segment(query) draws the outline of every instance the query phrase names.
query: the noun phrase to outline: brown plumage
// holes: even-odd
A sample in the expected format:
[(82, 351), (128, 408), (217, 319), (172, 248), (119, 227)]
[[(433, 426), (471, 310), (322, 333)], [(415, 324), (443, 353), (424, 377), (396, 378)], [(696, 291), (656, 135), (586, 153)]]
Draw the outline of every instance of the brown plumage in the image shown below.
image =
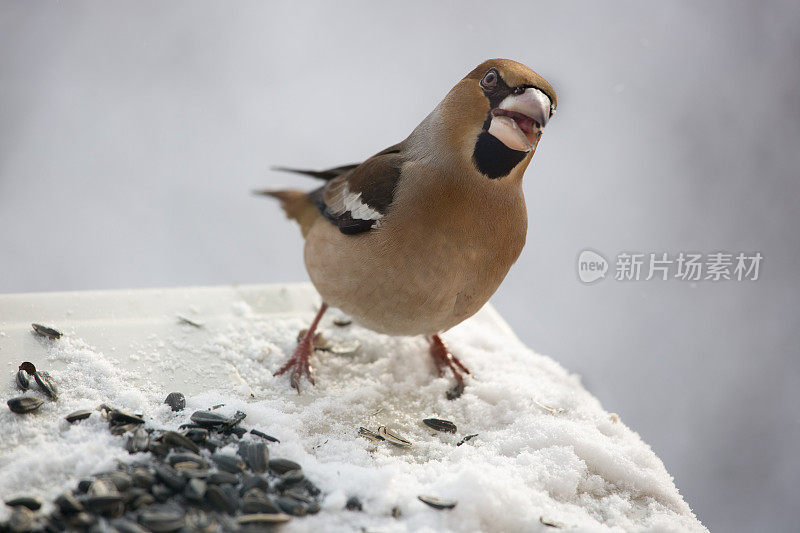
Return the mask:
[[(305, 262), (310, 277), (326, 304), (338, 307), (369, 329), (393, 335), (427, 335), (432, 342), (431, 352), (440, 371), (449, 366), (458, 380), (453, 396), (461, 394), (465, 367), (445, 349), (438, 335), (476, 313), (495, 291), (525, 246), (527, 218), (521, 183), (545, 125), (557, 106), (555, 92), (546, 80), (522, 64), (503, 59), (485, 61), (461, 80), (405, 140), (358, 164), (322, 171), (299, 171), (329, 181), (311, 192), (288, 190), (263, 192), (279, 199), (287, 216), (299, 222), (305, 241)], [(278, 373), (292, 369), (292, 385), (297, 387), (302, 373), (312, 380), (308, 359), (312, 352), (313, 326), (290, 360)], [(312, 326), (317, 324), (325, 305)]]

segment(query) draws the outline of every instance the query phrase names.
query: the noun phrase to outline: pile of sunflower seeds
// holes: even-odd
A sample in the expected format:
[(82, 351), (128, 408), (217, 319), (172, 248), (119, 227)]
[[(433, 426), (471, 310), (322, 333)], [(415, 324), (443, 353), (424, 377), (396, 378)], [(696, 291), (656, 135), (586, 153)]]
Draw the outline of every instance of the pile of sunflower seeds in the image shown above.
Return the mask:
[[(45, 371), (37, 370), (33, 363), (26, 361), (19, 365), (15, 378), (16, 387), (24, 393), (28, 392), (34, 384), (52, 401), (57, 401), (59, 392), (52, 377)], [(12, 412), (19, 414), (24, 414), (36, 411), (44, 404), (44, 400), (38, 397), (27, 395), (19, 396), (7, 400), (7, 405)], [(31, 324), (34, 334), (53, 340), (61, 339), (62, 332), (50, 327), (35, 323)]]
[[(18, 389), (24, 393), (32, 389), (34, 385), (52, 401), (56, 401), (58, 398), (59, 391), (52, 377), (45, 371), (37, 370), (34, 364), (28, 361), (26, 361), (19, 365), (18, 370), (15, 375), (15, 382)], [(44, 404), (44, 400), (38, 397), (29, 395), (13, 397), (6, 402), (11, 411), (20, 414), (30, 413), (37, 410)]]
[[(256, 429), (248, 431), (240, 426), (246, 415), (237, 411), (231, 418), (212, 410), (195, 411), (178, 432), (151, 428), (142, 416), (126, 412), (104, 404), (94, 410), (80, 410), (65, 417), (72, 424), (91, 417), (97, 410), (107, 421), (111, 432), (125, 437), (127, 450), (138, 457), (133, 463), (80, 481), (74, 489), (58, 496), (54, 502), (55, 510), (49, 514), (36, 513), (43, 504), (35, 498), (19, 497), (5, 502), (14, 508), (10, 520), (0, 525), (0, 531), (24, 532), (91, 531), (123, 533), (189, 531), (213, 532), (224, 531), (270, 531), (277, 525), (298, 517), (319, 512), (322, 493), (303, 473), (301, 465), (289, 460), (270, 457), (268, 443), (279, 440)], [(171, 393), (165, 402), (175, 411), (183, 410), (185, 399), (181, 393)]]

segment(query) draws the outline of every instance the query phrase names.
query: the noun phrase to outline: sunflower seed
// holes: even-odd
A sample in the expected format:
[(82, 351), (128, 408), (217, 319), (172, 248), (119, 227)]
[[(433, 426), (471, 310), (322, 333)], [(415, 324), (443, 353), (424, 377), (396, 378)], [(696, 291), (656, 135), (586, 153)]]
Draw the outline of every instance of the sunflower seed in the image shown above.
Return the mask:
[(34, 374), (36, 371), (35, 365), (32, 362), (26, 361), (22, 363), (21, 363), (18, 368), (20, 370), (25, 370), (29, 376)]
[(223, 470), (235, 474), (241, 474), (245, 465), (243, 462), (235, 457), (228, 455), (217, 453), (212, 454), (211, 458), (220, 470)]
[(117, 492), (116, 488), (110, 481), (102, 479), (96, 479), (91, 482), (87, 490), (87, 494), (91, 496), (102, 496), (115, 494)]
[(553, 407), (542, 403), (532, 398), (532, 403), (543, 409), (549, 413), (554, 415), (561, 414), (565, 412), (564, 408), (557, 407)]
[(109, 424), (116, 425), (139, 424), (144, 424), (145, 420), (141, 416), (125, 412), (119, 409), (112, 409), (107, 412), (107, 416), (109, 420)]
[(412, 443), (398, 434), (390, 430), (384, 426), (380, 426), (377, 433), (387, 441), (398, 446), (407, 447), (411, 447)]
[(269, 458), (269, 450), (266, 443), (262, 442), (251, 442), (253, 443), (242, 442), (240, 445), (239, 452), (240, 456), (244, 459), (248, 467), (255, 473), (263, 473), (267, 471)]
[(351, 496), (346, 502), (345, 509), (351, 511), (362, 511), (363, 507), (361, 502), (359, 498), (355, 496)]
[(247, 514), (262, 513), (278, 513), (282, 511), (274, 500), (263, 490), (256, 488), (252, 488), (244, 493), (242, 497), (242, 511)]
[(359, 436), (363, 437), (373, 442), (379, 442), (385, 440), (382, 436), (375, 433), (363, 427), (359, 427), (359, 431), (358, 432)]
[(185, 432), (185, 436), (192, 441), (196, 443), (201, 443), (205, 441), (208, 437), (210, 433), (208, 429), (202, 428), (191, 428)]
[(53, 328), (38, 324), (35, 323), (31, 324), (33, 329), (38, 335), (47, 337), (51, 339), (58, 339), (62, 336), (61, 332)]
[(124, 511), (124, 504), (122, 501), (122, 496), (119, 494), (107, 494), (105, 495), (90, 496), (83, 502), (86, 509), (94, 513), (110, 517), (118, 517), (122, 515)]
[[(200, 455), (193, 453), (174, 453), (169, 456), (169, 464), (178, 470), (185, 469), (202, 469), (207, 467), (207, 462)], [(183, 465), (182, 468), (178, 468), (178, 465)]]
[(181, 476), (175, 469), (169, 466), (160, 464), (154, 466), (155, 476), (159, 481), (171, 489), (176, 492), (182, 491), (186, 483), (186, 479)]
[(256, 429), (251, 429), (250, 432), (252, 434), (258, 436), (267, 440), (271, 442), (280, 443), (280, 440), (263, 432)]
[(144, 468), (135, 468), (132, 473), (132, 480), (134, 485), (142, 488), (147, 489), (153, 485), (156, 481), (155, 476), (151, 472)]
[(141, 426), (136, 423), (126, 423), (124, 424), (116, 424), (110, 425), (109, 430), (111, 434), (119, 436), (123, 435), (127, 433), (133, 433)]
[(57, 400), (58, 396), (58, 390), (52, 377), (46, 371), (36, 371), (33, 375), (36, 382), (42, 391), (46, 393), (52, 400)]
[(206, 468), (195, 468), (189, 463), (177, 463), (174, 468), (181, 473), (182, 476), (187, 479), (200, 479), (205, 481), (211, 474), (210, 469)]
[(26, 370), (21, 369), (16, 372), (15, 380), (17, 385), (20, 390), (25, 391), (30, 387), (30, 376)]
[(131, 510), (137, 510), (137, 509), (149, 506), (155, 503), (156, 500), (153, 495), (145, 492), (145, 493), (135, 497), (135, 498), (126, 505)]
[(205, 495), (205, 501), (214, 508), (232, 515), (236, 512), (238, 505), (236, 501), (218, 485), (208, 485)]
[(274, 472), (278, 474), (283, 474), (290, 471), (295, 470), (300, 470), (302, 466), (297, 463), (286, 459), (273, 459), (269, 461), (269, 469)]
[(35, 511), (41, 508), (42, 502), (38, 498), (32, 497), (24, 496), (5, 500), (5, 504), (11, 507), (16, 507), (21, 506), (29, 509)]
[(119, 533), (148, 533), (148, 530), (144, 528), (135, 522), (132, 521), (125, 518), (118, 518), (111, 521), (110, 524), (112, 526), (113, 530)]
[(459, 382), (454, 386), (450, 389), (446, 391), (446, 396), (448, 400), (454, 400), (462, 396), (463, 392), (464, 392), (465, 386), (463, 382)]
[(276, 503), (281, 510), (290, 515), (297, 516), (305, 516), (307, 513), (306, 505), (293, 498), (284, 496), (281, 496), (276, 499)]
[(461, 446), (461, 445), (478, 436), (478, 434), (472, 434), (465, 436), (463, 439), (456, 444), (457, 446)]
[(457, 500), (449, 500), (440, 498), (433, 496), (419, 495), (418, 499), (424, 503), (436, 509), (450, 509), (454, 508), (457, 504)]
[(12, 412), (20, 414), (28, 413), (37, 410), (44, 402), (39, 398), (28, 396), (23, 396), (10, 399), (7, 402), (8, 407)]
[(84, 420), (90, 417), (93, 411), (91, 410), (78, 410), (69, 414), (64, 418), (70, 423), (74, 423), (78, 421)]
[(202, 328), (203, 324), (190, 319), (182, 315), (177, 315), (177, 318), (180, 323), (183, 323), (192, 326), (196, 328)]
[(172, 448), (184, 448), (196, 454), (200, 451), (196, 443), (191, 440), (187, 437), (174, 431), (167, 431), (162, 434), (161, 439), (162, 443)]
[(550, 520), (546, 519), (545, 520), (543, 516), (540, 516), (540, 520), (539, 518), (540, 523), (548, 527), (555, 528), (564, 528), (565, 526), (563, 523)]
[(63, 514), (68, 515), (80, 512), (84, 510), (83, 504), (71, 493), (67, 492), (62, 494), (56, 498), (54, 502)]
[(211, 474), (207, 479), (207, 483), (212, 484), (218, 485), (223, 484), (237, 484), (239, 480), (238, 476), (232, 473), (224, 471), (219, 471)]
[(445, 420), (433, 418), (428, 418), (423, 420), (423, 423), (429, 427), (437, 431), (452, 433), (457, 433), (457, 427), (453, 422)]
[(236, 518), (236, 523), (241, 526), (245, 527), (251, 525), (259, 525), (278, 524), (287, 522), (291, 520), (291, 516), (283, 513), (258, 513), (254, 514), (249, 514), (240, 516)]
[(246, 418), (246, 414), (243, 412), (237, 410), (231, 419), (226, 422), (221, 430), (223, 433), (228, 434), (235, 431), (238, 424)]
[(148, 451), (155, 456), (160, 457), (166, 457), (171, 449), (168, 445), (162, 442), (156, 442), (152, 439), (151, 439), (148, 447)]
[(190, 418), (194, 423), (207, 428), (213, 428), (228, 425), (231, 421), (231, 419), (213, 411), (195, 411)]
[(247, 430), (244, 428), (239, 427), (235, 427), (225, 431), (224, 434), (227, 435), (233, 434), (234, 435), (238, 438), (242, 438), (246, 433), (247, 435)]
[(224, 446), (224, 444), (217, 440), (211, 438), (207, 438), (203, 443), (204, 447), (213, 453), (219, 448)]
[(150, 490), (154, 498), (159, 502), (164, 503), (173, 495), (173, 491), (165, 485), (159, 483), (152, 486)]
[(296, 485), (304, 481), (305, 477), (302, 471), (298, 469), (299, 470), (291, 470), (281, 475), (279, 481), (275, 487), (279, 490), (284, 490), (288, 488)]
[(120, 471), (112, 471), (105, 476), (113, 485), (117, 491), (122, 492), (126, 491), (131, 487), (132, 481), (131, 476), (124, 472)]
[(242, 480), (240, 485), (239, 492), (242, 496), (251, 489), (258, 489), (265, 492), (270, 492), (270, 486), (266, 477), (259, 475), (246, 473), (242, 476)]
[(170, 406), (171, 410), (174, 412), (178, 412), (183, 410), (186, 405), (186, 401), (185, 397), (182, 393), (178, 392), (171, 392), (166, 398), (164, 403)]
[(183, 527), (186, 521), (184, 511), (178, 507), (170, 505), (164, 505), (162, 506), (153, 506), (139, 515), (139, 521), (142, 526), (155, 533), (162, 533), (176, 531)]

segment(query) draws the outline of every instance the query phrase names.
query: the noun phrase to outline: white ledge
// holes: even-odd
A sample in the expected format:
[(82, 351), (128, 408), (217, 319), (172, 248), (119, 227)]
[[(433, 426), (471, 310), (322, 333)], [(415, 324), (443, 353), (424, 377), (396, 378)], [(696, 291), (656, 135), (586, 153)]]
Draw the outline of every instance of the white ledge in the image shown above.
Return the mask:
[[(362, 344), (356, 353), (345, 357), (319, 351), (315, 356), (317, 387), (305, 386), (302, 396), (289, 389), (287, 376), (271, 376), (293, 350), (298, 330), (306, 326), (320, 300), (310, 285), (301, 284), (0, 295), (0, 365), (3, 400), (0, 413), (0, 498), (29, 493), (49, 500), (89, 474), (113, 467), (115, 459), (131, 461), (119, 437), (112, 437), (97, 416), (71, 427), (62, 417), (75, 409), (91, 408), (103, 402), (143, 414), (156, 426), (177, 428), (193, 410), (224, 402), (223, 411), (240, 409), (248, 414), (244, 427), (258, 427), (282, 440), (270, 448), (273, 456), (296, 460), (327, 495), (320, 514), (291, 521), (283, 531), (333, 531), (363, 527), (378, 531), (554, 531), (539, 520), (586, 531), (706, 531), (683, 500), (661, 461), (641, 439), (614, 415), (605, 412), (578, 380), (555, 362), (524, 347), (490, 306), (443, 336), (453, 352), (473, 371), (463, 397), (451, 402), (444, 398), (452, 380), (437, 377), (422, 339), (385, 337), (356, 326), (334, 326), (335, 310), (322, 321), (322, 333), (331, 339)], [(50, 372), (61, 387), (61, 397), (29, 415), (14, 415), (4, 405), (6, 399), (16, 395), (11, 376), (25, 359)], [(376, 445), (356, 436), (359, 425), (373, 429), (386, 424), (414, 443), (410, 449)], [(459, 435), (437, 434), (419, 422), (428, 416), (452, 420), (459, 427)], [(458, 500), (455, 510), (437, 511), (416, 500), (420, 493)], [(175, 415), (161, 402), (170, 391), (181, 391), (189, 397), (186, 412)], [(32, 321), (55, 327), (65, 334), (59, 341), (46, 340), (31, 333)], [(365, 505), (362, 513), (342, 511), (346, 498), (356, 494)], [(466, 433), (480, 435), (462, 446), (455, 445)], [(203, 325), (199, 328), (180, 322), (179, 315)], [(402, 509), (401, 519), (390, 517), (393, 506)]]

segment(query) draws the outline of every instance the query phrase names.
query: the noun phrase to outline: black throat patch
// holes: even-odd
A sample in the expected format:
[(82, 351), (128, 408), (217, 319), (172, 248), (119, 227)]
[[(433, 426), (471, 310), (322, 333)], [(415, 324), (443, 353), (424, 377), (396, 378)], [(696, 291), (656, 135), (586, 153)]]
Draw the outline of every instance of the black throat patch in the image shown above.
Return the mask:
[(473, 156), (473, 161), (480, 172), (492, 179), (497, 179), (508, 175), (524, 158), (528, 154), (525, 152), (511, 149), (496, 138), (484, 130), (479, 135), (475, 145)]

